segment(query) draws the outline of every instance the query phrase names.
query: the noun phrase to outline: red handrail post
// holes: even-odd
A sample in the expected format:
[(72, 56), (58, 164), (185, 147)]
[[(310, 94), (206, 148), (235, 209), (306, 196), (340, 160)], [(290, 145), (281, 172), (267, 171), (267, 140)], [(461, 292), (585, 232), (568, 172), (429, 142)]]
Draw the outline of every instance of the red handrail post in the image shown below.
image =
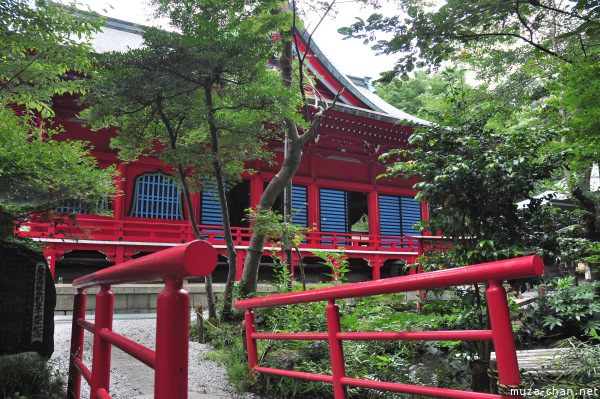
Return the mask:
[(347, 399), (347, 389), (341, 382), (342, 378), (346, 378), (345, 371), (345, 367), (342, 341), (337, 336), (341, 331), (341, 327), (339, 309), (334, 300), (329, 299), (326, 310), (329, 344), (330, 348), (331, 362), (333, 382), (334, 396), (335, 399)]
[[(491, 325), (492, 329), (492, 337), (494, 344), (499, 375), (499, 383), (504, 385), (515, 386), (520, 386), (521, 381), (511, 321), (506, 292), (503, 286), (497, 281), (489, 281), (489, 287), (486, 291)], [(503, 395), (505, 399), (522, 398), (522, 395)]]
[(102, 285), (100, 290), (96, 296), (96, 305), (94, 329), (93, 357), (92, 364), (92, 377), (90, 385), (90, 399), (96, 399), (97, 390), (104, 389), (109, 393), (111, 354), (111, 344), (102, 339), (99, 334), (100, 330), (105, 329), (112, 331), (114, 295), (110, 289), (110, 285)]
[(84, 289), (78, 289), (74, 297), (72, 328), (69, 365), (68, 383), (67, 390), (67, 399), (80, 399), (81, 379), (81, 374), (75, 366), (76, 359), (82, 360), (82, 356), (84, 339), (84, 329), (76, 324), (78, 320), (85, 320), (86, 300), (86, 294)]
[(189, 295), (183, 288), (183, 279), (165, 279), (165, 289), (158, 295), (157, 304), (156, 360), (155, 373), (155, 399), (187, 399), (188, 377), (189, 306), (190, 302)]
[(249, 369), (249, 373), (251, 378), (255, 378), (255, 369), (258, 364), (258, 355), (257, 340), (251, 336), (256, 332), (256, 328), (255, 315), (253, 311), (249, 308), (245, 313), (246, 335)]

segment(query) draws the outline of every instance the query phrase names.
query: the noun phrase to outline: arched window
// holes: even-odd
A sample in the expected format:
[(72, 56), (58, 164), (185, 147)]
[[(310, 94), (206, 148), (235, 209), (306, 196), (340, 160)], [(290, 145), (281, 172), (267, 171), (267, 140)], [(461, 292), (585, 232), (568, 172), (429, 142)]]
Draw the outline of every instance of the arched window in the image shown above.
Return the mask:
[(172, 219), (179, 220), (183, 219), (182, 200), (180, 190), (173, 177), (160, 172), (142, 174), (137, 177), (134, 184), (133, 202), (129, 216), (162, 219)]

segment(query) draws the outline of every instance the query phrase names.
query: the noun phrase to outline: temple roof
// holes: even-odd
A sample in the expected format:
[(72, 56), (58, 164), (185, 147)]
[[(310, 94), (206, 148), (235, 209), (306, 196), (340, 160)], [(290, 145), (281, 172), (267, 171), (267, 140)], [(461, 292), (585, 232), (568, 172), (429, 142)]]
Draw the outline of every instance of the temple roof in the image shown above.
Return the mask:
[[(430, 124), (428, 121), (418, 118), (392, 106), (376, 95), (371, 84), (371, 77), (359, 77), (344, 75), (320, 49), (312, 38), (308, 50), (311, 55), (306, 64), (313, 73), (316, 79), (322, 83), (334, 97), (339, 87), (344, 87), (344, 92), (333, 109), (353, 115), (390, 123), (399, 123), (405, 126), (426, 126)], [(142, 36), (145, 26), (113, 18), (107, 17), (102, 32), (94, 36), (91, 41), (92, 46), (95, 53), (102, 53), (112, 51), (124, 52), (128, 50), (141, 47), (143, 42)], [(297, 29), (297, 33), (305, 46), (308, 41), (308, 32)]]

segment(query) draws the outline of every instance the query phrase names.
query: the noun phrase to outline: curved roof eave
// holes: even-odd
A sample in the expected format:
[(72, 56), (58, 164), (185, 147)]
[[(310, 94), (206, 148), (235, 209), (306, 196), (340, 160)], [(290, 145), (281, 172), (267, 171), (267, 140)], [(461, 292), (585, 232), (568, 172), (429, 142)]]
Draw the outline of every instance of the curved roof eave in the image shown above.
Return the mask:
[(403, 123), (403, 125), (411, 127), (421, 126), (431, 126), (430, 122), (409, 114), (394, 107), (386, 102), (375, 94), (368, 90), (362, 90), (355, 85), (347, 76), (338, 70), (321, 50), (307, 31), (296, 26), (296, 32), (306, 46), (310, 38), (309, 51), (327, 71), (335, 79), (348, 91), (371, 109), (357, 107), (346, 104), (336, 103), (335, 107), (344, 112), (350, 111), (354, 115), (361, 116), (391, 123), (395, 123), (408, 121), (410, 125)]
[[(401, 118), (403, 117), (394, 116), (384, 112), (369, 110), (364, 108), (346, 104), (340, 102), (336, 102), (332, 109), (332, 110), (349, 114), (355, 116), (362, 117), (392, 124), (400, 125), (412, 128), (419, 128), (429, 126), (432, 124), (425, 120), (406, 114), (409, 117)], [(326, 103), (331, 104), (332, 100), (327, 100)]]

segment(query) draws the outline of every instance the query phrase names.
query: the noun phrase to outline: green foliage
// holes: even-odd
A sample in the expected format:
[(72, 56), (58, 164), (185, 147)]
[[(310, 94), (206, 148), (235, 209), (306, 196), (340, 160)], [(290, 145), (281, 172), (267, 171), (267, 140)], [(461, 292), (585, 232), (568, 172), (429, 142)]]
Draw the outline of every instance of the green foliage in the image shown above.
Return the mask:
[[(237, 182), (247, 160), (262, 158), (268, 161), (271, 157), (263, 140), (272, 134), (265, 126), (277, 120), (288, 104), (278, 78), (264, 67), (267, 55), (264, 41), (250, 41), (249, 36), (253, 31), (241, 34), (251, 21), (241, 20), (237, 39), (233, 40), (235, 32), (217, 29), (213, 31), (207, 30), (220, 14), (216, 13), (207, 22), (208, 26), (193, 34), (181, 35), (149, 28), (144, 35), (144, 48), (132, 50), (126, 53), (110, 53), (102, 55), (98, 61), (103, 67), (101, 77), (89, 82), (92, 92), (85, 97), (84, 102), (92, 106), (82, 114), (96, 128), (119, 126), (119, 134), (112, 142), (112, 146), (119, 149), (121, 158), (129, 161), (141, 156), (156, 156), (171, 164), (182, 166), (188, 179), (197, 187), (201, 184), (212, 186), (209, 182), (214, 174), (214, 164), (217, 160), (221, 163), (224, 179), (230, 184)], [(212, 151), (211, 128), (216, 129), (219, 151)], [(209, 17), (208, 10), (196, 18)]]
[[(570, 150), (568, 161), (571, 173), (570, 188), (583, 187), (585, 191), (589, 190), (589, 185), (582, 181), (582, 172), (589, 168), (598, 161), (598, 153), (600, 146), (597, 133), (598, 129), (597, 123), (600, 112), (600, 103), (599, 99), (600, 87), (600, 62), (597, 56), (578, 59), (572, 63), (555, 67), (542, 75), (548, 91), (548, 95), (546, 99), (545, 113), (550, 121), (556, 125), (561, 124), (568, 128), (564, 134), (564, 139), (555, 145), (559, 150), (566, 148)], [(587, 194), (594, 202), (598, 203), (597, 192), (594, 196)], [(552, 78), (560, 75), (560, 79)]]
[[(89, 36), (99, 30), (100, 21), (95, 14), (79, 14), (61, 5), (48, 1), (37, 1), (34, 6), (29, 1), (7, 0), (0, 5), (0, 107), (0, 211), (2, 227), (2, 238), (12, 234), (11, 227), (15, 220), (22, 220), (32, 214), (44, 218), (50, 216), (55, 208), (67, 202), (76, 203), (89, 209), (95, 209), (97, 201), (113, 197), (115, 189), (113, 183), (114, 169), (102, 170), (91, 156), (88, 143), (63, 139), (60, 131), (48, 122), (46, 126), (33, 122), (39, 116), (48, 117), (53, 116), (51, 101), (55, 95), (80, 93), (84, 91), (82, 80), (67, 80), (64, 75), (68, 72), (77, 74), (92, 73), (93, 69), (90, 57)], [(20, 111), (14, 112), (9, 107), (15, 107)]]
[[(481, 70), (488, 69), (487, 76), (491, 77), (507, 70), (510, 65), (523, 62), (528, 57), (537, 60), (547, 56), (567, 61), (582, 53), (589, 54), (595, 51), (596, 39), (600, 26), (597, 8), (591, 3), (568, 1), (558, 4), (550, 1), (500, 2), (492, 0), (480, 1), (474, 3), (457, 0), (449, 0), (440, 6), (418, 0), (398, 0), (398, 9), (403, 15), (391, 16), (375, 13), (365, 20), (359, 19), (351, 26), (338, 30), (348, 38), (358, 38), (379, 52), (399, 54), (394, 73), (406, 73), (416, 68), (437, 67), (447, 60), (462, 60), (479, 62)], [(560, 48), (556, 47), (547, 32), (552, 29), (556, 39), (560, 39)], [(386, 32), (390, 38), (376, 40), (378, 32)]]
[[(546, 250), (555, 253), (557, 244), (550, 238), (544, 240), (544, 235), (548, 235), (557, 230), (552, 210), (540, 206), (541, 200), (532, 197), (538, 183), (550, 178), (560, 165), (562, 153), (539, 154), (546, 144), (557, 137), (558, 131), (541, 127), (515, 128), (493, 127), (496, 120), (505, 110), (501, 103), (471, 105), (472, 96), (477, 94), (476, 90), (456, 88), (454, 94), (447, 98), (451, 105), (439, 123), (415, 132), (408, 141), (415, 147), (410, 150), (394, 150), (383, 157), (401, 156), (404, 160), (388, 166), (388, 174), (405, 178), (418, 176), (421, 181), (412, 187), (420, 191), (416, 199), (426, 201), (430, 207), (430, 220), (422, 222), (421, 226), (427, 231), (439, 231), (460, 244), (454, 252), (456, 265), (465, 265), (517, 256), (525, 252)], [(516, 202), (530, 199), (529, 208), (518, 212)]]
[[(223, 317), (230, 317), (236, 265), (236, 253), (230, 228), (225, 183), (232, 185), (239, 181), (248, 161), (258, 159), (270, 160), (272, 156), (267, 150), (266, 139), (272, 136), (272, 128), (285, 116), (297, 121), (295, 109), (300, 97), (289, 91), (275, 73), (266, 67), (274, 53), (279, 50), (272, 38), (274, 33), (289, 26), (289, 16), (285, 13), (272, 13), (280, 4), (275, 1), (229, 0), (225, 1), (179, 0), (156, 0), (157, 15), (169, 17), (171, 24), (178, 32), (168, 32), (151, 28), (145, 29), (142, 47), (123, 53), (113, 52), (100, 56), (98, 62), (103, 68), (98, 79), (91, 81), (91, 92), (82, 101), (91, 105), (83, 114), (96, 129), (113, 126), (118, 127), (118, 135), (110, 143), (119, 150), (121, 158), (130, 161), (142, 156), (154, 156), (164, 161), (179, 178), (192, 227), (198, 239), (201, 235), (192, 214), (191, 191), (217, 187), (229, 260), (229, 268), (223, 303)], [(216, 315), (210, 299), (209, 308), (212, 318)]]
[[(344, 343), (346, 372), (349, 377), (421, 385), (427, 384), (442, 387), (455, 387), (468, 381), (470, 377), (467, 365), (454, 356), (464, 349), (453, 342), (434, 343), (382, 341), (360, 342), (349, 341)], [(336, 302), (340, 308), (342, 330), (346, 332), (373, 331), (416, 331), (454, 328), (460, 321), (459, 315), (433, 312), (424, 315), (412, 313), (414, 303), (405, 301), (405, 294), (391, 294)], [(262, 366), (320, 374), (330, 374), (329, 348), (327, 342), (321, 341), (259, 341), (259, 354)], [(327, 332), (327, 321), (325, 315), (326, 302), (315, 302), (301, 305), (293, 305), (271, 308), (256, 309), (257, 326), (261, 331), (276, 332)], [(260, 391), (273, 397), (331, 397), (331, 385), (260, 374), (258, 380)], [(364, 398), (393, 398), (396, 394), (363, 389), (349, 389), (349, 397)], [(289, 286), (283, 285), (283, 292), (289, 292)]]
[(573, 285), (574, 277), (549, 280), (543, 287), (543, 293), (537, 297), (534, 313), (535, 320), (541, 325), (547, 334), (558, 333), (565, 337), (578, 336), (585, 334), (597, 334), (600, 330), (600, 296), (598, 292), (599, 282), (579, 285)]
[[(452, 0), (432, 6), (427, 2), (411, 0), (399, 0), (397, 3), (404, 16), (383, 16), (380, 12), (339, 31), (347, 37), (361, 38), (380, 52), (398, 54), (399, 58), (394, 70), (384, 74), (383, 81), (389, 81), (393, 94), (388, 97), (404, 107), (420, 110), (427, 108), (439, 109), (439, 103), (425, 104), (419, 91), (410, 99), (414, 87), (420, 88), (421, 72), (417, 71), (413, 79), (403, 82), (403, 88), (409, 96), (404, 98), (400, 90), (394, 88), (399, 81), (393, 79), (395, 75), (401, 75), (403, 81), (408, 78), (407, 72), (420, 68), (438, 68), (449, 64), (460, 66), (491, 86), (482, 91), (482, 103), (494, 98), (505, 109), (513, 109), (489, 126), (501, 127), (508, 125), (555, 127), (560, 136), (543, 148), (544, 152), (565, 152), (568, 186), (560, 185), (572, 192), (580, 188), (582, 192), (576, 201), (577, 205), (593, 214), (600, 200), (597, 193), (590, 193), (589, 169), (598, 162), (599, 145), (597, 131), (599, 109), (600, 43), (600, 16), (595, 2), (574, 0), (558, 2), (549, 0), (516, 2), (480, 1), (473, 3)], [(590, 217), (587, 238), (597, 241), (600, 225)], [(386, 40), (377, 40), (380, 33), (386, 33)]]
[(311, 252), (318, 257), (322, 259), (323, 263), (330, 268), (331, 272), (332, 273), (324, 275), (331, 277), (333, 280), (342, 282), (346, 280), (344, 275), (349, 272), (350, 272), (349, 263), (347, 256), (344, 250), (344, 248), (340, 247), (340, 252), (332, 252), (316, 250), (312, 250)]
[(308, 230), (305, 226), (295, 225), (292, 223), (284, 221), (284, 216), (272, 210), (266, 210), (259, 207), (255, 208), (250, 208), (246, 210), (252, 223), (251, 227), (251, 231), (266, 236), (268, 244), (281, 245), (284, 241), (288, 242), (291, 246), (297, 247), (305, 237), (304, 232)]
[(82, 81), (69, 81), (63, 77), (67, 71), (83, 74), (91, 74), (94, 68), (89, 55), (92, 49), (89, 41), (90, 35), (99, 31), (101, 20), (95, 13), (83, 14), (57, 3), (45, 0), (35, 1), (35, 7), (30, 1), (20, 0), (5, 0), (0, 6), (0, 82), (0, 106), (5, 106), (11, 103), (24, 106), (28, 109), (33, 109), (45, 116), (52, 116), (53, 112), (50, 103), (54, 95), (68, 93), (83, 93)]
[(458, 81), (464, 81), (465, 71), (457, 69), (448, 69), (444, 71), (436, 73), (427, 73), (421, 70), (415, 71), (412, 77), (406, 76), (402, 78), (395, 77), (389, 82), (381, 82), (376, 84), (377, 95), (390, 104), (410, 114), (418, 116), (426, 119), (432, 116), (432, 113), (441, 112), (445, 107), (445, 103), (443, 99), (447, 93), (449, 85), (454, 84)]
[(18, 355), (0, 357), (0, 397), (10, 399), (61, 399), (65, 398), (65, 376), (53, 367), (52, 363), (40, 357), (36, 354), (22, 354)]
[(89, 144), (81, 141), (59, 141), (52, 138), (60, 136), (60, 133), (27, 125), (22, 118), (15, 116), (10, 109), (0, 109), (0, 118), (4, 123), (0, 124), (0, 199), (0, 203), (5, 213), (12, 215), (12, 220), (23, 218), (34, 212), (49, 212), (67, 202), (80, 204), (89, 209), (95, 209), (98, 200), (112, 197), (115, 190), (113, 180), (115, 168), (100, 169), (95, 159), (89, 155)]

